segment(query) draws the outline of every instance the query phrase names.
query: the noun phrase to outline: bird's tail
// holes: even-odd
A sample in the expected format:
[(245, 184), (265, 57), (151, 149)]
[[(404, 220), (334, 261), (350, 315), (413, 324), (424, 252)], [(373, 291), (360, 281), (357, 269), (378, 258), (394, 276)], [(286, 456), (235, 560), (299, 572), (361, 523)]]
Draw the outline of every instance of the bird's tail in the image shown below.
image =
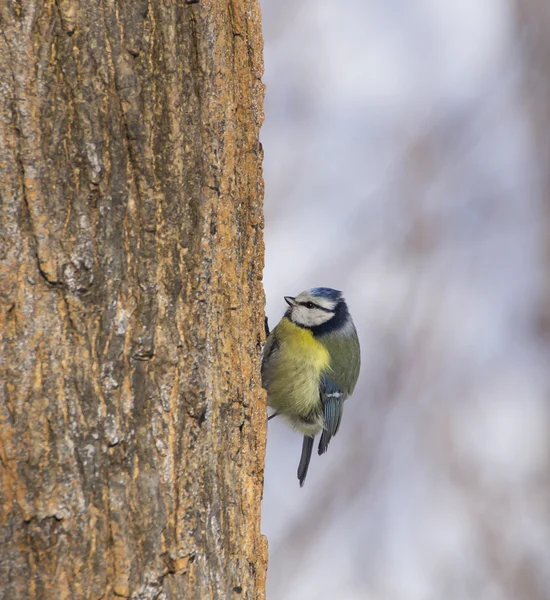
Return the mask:
[(314, 437), (304, 436), (303, 441), (302, 451), (300, 461), (298, 468), (297, 475), (300, 483), (300, 487), (303, 486), (306, 478), (311, 457), (314, 441)]

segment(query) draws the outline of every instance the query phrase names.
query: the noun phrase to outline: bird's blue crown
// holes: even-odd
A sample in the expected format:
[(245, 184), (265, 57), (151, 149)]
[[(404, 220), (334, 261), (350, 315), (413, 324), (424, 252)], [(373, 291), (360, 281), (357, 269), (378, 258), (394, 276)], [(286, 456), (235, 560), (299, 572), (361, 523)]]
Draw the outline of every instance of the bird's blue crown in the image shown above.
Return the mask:
[(342, 294), (341, 291), (326, 287), (317, 287), (319, 288), (314, 288), (310, 290), (311, 294), (318, 297), (326, 298), (333, 301), (336, 301), (340, 299)]

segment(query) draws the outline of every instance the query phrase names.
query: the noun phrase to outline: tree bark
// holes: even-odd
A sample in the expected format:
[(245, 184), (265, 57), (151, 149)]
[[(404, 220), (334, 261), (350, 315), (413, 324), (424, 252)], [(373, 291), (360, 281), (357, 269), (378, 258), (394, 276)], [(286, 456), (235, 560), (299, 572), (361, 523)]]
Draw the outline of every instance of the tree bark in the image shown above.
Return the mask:
[(260, 127), (262, 120), (262, 44), (259, 6), (257, 0), (35, 0), (0, 0), (0, 514), (0, 599), (213, 598), (263, 598), (267, 556), (260, 523), (266, 420), (259, 375), (260, 346), (263, 341), (263, 229)]

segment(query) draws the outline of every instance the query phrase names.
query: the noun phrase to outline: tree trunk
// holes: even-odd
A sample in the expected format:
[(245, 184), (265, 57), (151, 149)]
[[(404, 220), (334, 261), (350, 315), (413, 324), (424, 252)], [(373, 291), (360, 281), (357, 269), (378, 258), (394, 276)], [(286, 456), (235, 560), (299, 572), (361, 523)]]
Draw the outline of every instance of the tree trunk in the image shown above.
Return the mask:
[(259, 376), (260, 346), (263, 340), (263, 235), (260, 127), (262, 120), (262, 44), (258, 1), (254, 0), (25, 0), (0, 0), (0, 382), (0, 599), (217, 598), (263, 598), (267, 557), (260, 521), (266, 418)]
[(547, 344), (550, 339), (550, 279), (548, 267), (550, 263), (550, 143), (548, 137), (550, 129), (550, 43), (548, 36), (548, 28), (550, 24), (550, 7), (547, 0), (517, 0), (515, 5), (517, 14), (518, 28), (517, 39), (521, 41), (520, 51), (523, 62), (523, 94), (531, 129), (530, 134), (534, 144), (534, 154), (533, 159), (536, 163), (537, 179), (531, 183), (532, 193), (541, 197), (542, 213), (547, 217), (543, 221), (544, 246), (540, 262), (546, 270), (547, 276), (542, 278), (542, 288), (538, 304), (538, 313), (535, 325), (540, 338)]

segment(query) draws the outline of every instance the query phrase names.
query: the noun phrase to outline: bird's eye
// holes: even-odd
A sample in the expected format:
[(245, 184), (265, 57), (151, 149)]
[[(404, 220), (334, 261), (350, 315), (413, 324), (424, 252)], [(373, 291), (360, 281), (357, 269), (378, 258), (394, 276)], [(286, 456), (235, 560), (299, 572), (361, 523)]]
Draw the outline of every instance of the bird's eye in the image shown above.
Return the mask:
[(315, 304), (312, 302), (308, 302), (304, 305), (309, 309), (311, 309), (315, 307)]

